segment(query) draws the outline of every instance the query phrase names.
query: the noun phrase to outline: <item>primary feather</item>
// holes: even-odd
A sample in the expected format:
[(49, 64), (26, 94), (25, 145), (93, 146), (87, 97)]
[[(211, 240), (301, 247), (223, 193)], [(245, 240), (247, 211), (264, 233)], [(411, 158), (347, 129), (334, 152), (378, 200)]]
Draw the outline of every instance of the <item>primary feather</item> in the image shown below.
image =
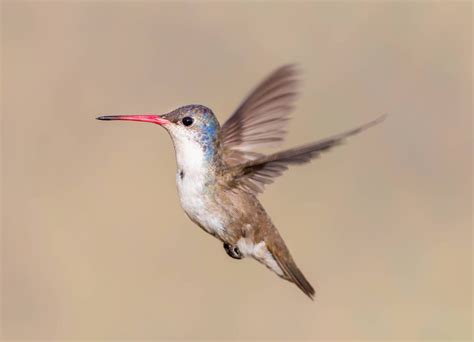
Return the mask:
[(377, 124), (384, 120), (385, 116), (382, 116), (377, 119), (351, 130), (309, 144), (268, 155), (237, 165), (231, 167), (227, 170), (233, 182), (234, 186), (238, 186), (247, 191), (251, 191), (255, 194), (263, 192), (265, 185), (273, 182), (275, 177), (279, 176), (287, 169), (289, 165), (296, 165), (306, 163), (317, 157), (323, 152), (327, 151), (333, 147), (341, 144), (348, 137), (361, 132), (372, 126)]
[(296, 65), (285, 65), (276, 70), (257, 86), (223, 125), (221, 132), (221, 138), (223, 149), (223, 158), (227, 164), (234, 165), (244, 161), (257, 158), (260, 154), (251, 151), (257, 148), (275, 146), (283, 141), (286, 133), (286, 125), (298, 94), (297, 90), (298, 84)]

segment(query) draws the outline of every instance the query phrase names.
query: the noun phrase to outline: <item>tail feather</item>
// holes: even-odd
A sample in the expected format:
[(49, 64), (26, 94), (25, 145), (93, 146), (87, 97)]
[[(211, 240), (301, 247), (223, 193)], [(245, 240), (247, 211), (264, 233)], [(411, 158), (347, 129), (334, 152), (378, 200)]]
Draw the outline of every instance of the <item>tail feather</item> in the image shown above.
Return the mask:
[(294, 283), (301, 290), (312, 300), (315, 294), (315, 290), (297, 266), (295, 262), (291, 258), (284, 260), (275, 255), (274, 256), (276, 261), (279, 266), (282, 270), (284, 274), (286, 279)]
[(268, 251), (278, 266), (281, 270), (281, 272), (275, 272), (282, 278), (294, 283), (296, 286), (312, 300), (316, 292), (310, 283), (303, 274), (294, 261), (286, 245), (277, 230), (273, 229), (271, 234), (267, 235), (266, 241), (265, 241)]

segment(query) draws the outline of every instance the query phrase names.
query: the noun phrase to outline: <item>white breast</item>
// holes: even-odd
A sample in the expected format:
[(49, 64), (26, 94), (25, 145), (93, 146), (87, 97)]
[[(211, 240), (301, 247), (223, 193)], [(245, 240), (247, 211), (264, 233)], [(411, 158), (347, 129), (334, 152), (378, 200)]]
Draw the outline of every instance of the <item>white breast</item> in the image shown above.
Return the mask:
[(208, 167), (205, 163), (204, 154), (201, 148), (196, 142), (187, 140), (186, 142), (175, 141), (175, 145), (178, 169), (176, 177), (176, 181), (181, 205), (189, 217), (200, 225), (204, 229), (211, 234), (221, 236), (224, 229), (224, 225), (218, 211), (214, 209), (211, 213), (210, 209), (215, 207), (213, 200), (206, 189), (207, 173)]

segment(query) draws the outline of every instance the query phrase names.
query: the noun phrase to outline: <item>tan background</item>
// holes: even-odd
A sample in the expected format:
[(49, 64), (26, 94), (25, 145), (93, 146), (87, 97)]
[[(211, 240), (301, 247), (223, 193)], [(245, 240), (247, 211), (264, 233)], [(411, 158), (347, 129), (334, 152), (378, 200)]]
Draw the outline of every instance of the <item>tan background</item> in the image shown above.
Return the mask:
[[(2, 217), (2, 318), (4, 338), (122, 338), (135, 340), (139, 338), (295, 338), (377, 338), (469, 338), (471, 334), (471, 30), (471, 10), (469, 2), (269, 3), (51, 2), (2, 1), (2, 127), (3, 212)], [(98, 114), (154, 112), (163, 113), (185, 104), (200, 103), (211, 106), (223, 121), (248, 91), (270, 71), (287, 62), (299, 62), (304, 69), (305, 86), (291, 125), (287, 147), (336, 133), (388, 113), (388, 120), (306, 167), (294, 168), (270, 187), (261, 198), (305, 274), (317, 287), (317, 300), (311, 303), (298, 289), (251, 260), (235, 261), (225, 254), (221, 244), (194, 226), (180, 209), (174, 183), (175, 163), (170, 138), (160, 127), (137, 123), (99, 122), (94, 119)]]

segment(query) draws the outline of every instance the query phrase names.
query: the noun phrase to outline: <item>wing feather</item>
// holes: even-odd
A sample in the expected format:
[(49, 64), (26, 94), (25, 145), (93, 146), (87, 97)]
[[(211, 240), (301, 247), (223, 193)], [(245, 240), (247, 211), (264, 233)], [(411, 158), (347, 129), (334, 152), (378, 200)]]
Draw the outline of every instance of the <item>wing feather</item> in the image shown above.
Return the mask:
[(291, 165), (297, 165), (307, 163), (318, 156), (323, 152), (330, 150), (333, 147), (339, 145), (344, 142), (347, 137), (357, 134), (379, 123), (385, 119), (384, 115), (377, 119), (349, 131), (305, 145), (265, 156), (261, 156), (253, 160), (248, 161), (244, 163), (230, 167), (226, 172), (230, 178), (229, 183), (251, 192), (255, 194), (263, 192), (265, 185), (273, 182), (275, 178), (281, 175)]
[(285, 65), (273, 72), (252, 91), (231, 116), (222, 126), (221, 135), (223, 150), (223, 158), (227, 164), (234, 165), (244, 161), (252, 160), (261, 155), (255, 152), (249, 153), (257, 148), (275, 146), (282, 142), (286, 133), (286, 125), (298, 94), (297, 90), (298, 84), (296, 65)]

